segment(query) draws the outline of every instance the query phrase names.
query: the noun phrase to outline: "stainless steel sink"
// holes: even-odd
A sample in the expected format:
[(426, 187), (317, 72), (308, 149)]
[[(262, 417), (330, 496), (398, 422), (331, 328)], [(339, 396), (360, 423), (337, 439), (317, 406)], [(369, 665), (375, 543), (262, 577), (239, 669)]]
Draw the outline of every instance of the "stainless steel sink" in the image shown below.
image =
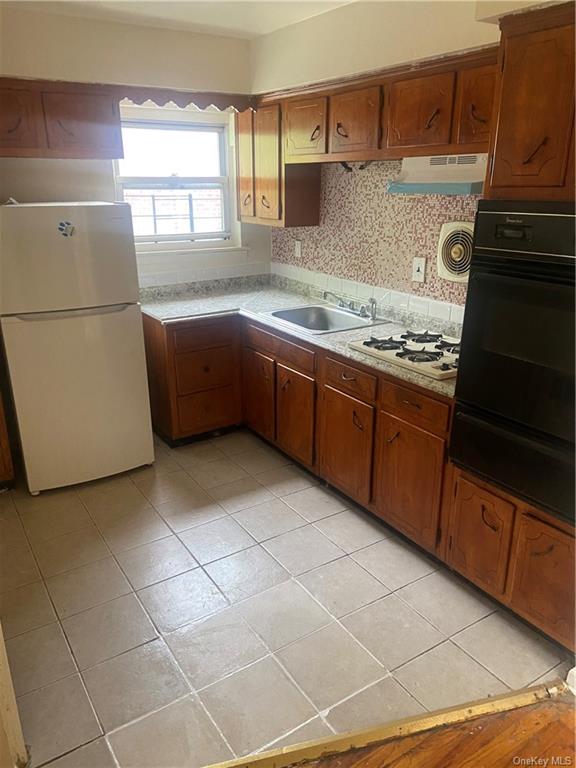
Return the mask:
[(387, 321), (374, 321), (369, 318), (363, 318), (346, 311), (327, 306), (307, 306), (290, 309), (278, 310), (268, 313), (276, 319), (303, 328), (313, 333), (326, 333), (349, 330), (375, 325)]

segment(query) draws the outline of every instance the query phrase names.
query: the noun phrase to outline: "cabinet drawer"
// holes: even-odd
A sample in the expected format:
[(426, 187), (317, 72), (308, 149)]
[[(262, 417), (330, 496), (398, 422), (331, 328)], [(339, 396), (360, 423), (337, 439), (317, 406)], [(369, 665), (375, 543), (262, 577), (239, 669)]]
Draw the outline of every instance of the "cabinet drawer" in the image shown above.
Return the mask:
[(246, 340), (247, 344), (270, 354), (275, 357), (287, 362), (308, 373), (314, 373), (315, 367), (315, 353), (305, 348), (276, 336), (253, 325), (248, 325), (246, 329)]
[(235, 424), (241, 422), (241, 412), (239, 391), (234, 385), (221, 388), (205, 391), (178, 398), (177, 403), (179, 433), (178, 437), (188, 436)]
[(380, 389), (380, 403), (383, 410), (434, 433), (443, 434), (447, 431), (449, 416), (449, 406), (426, 396), (400, 386), (382, 381)]
[(176, 386), (179, 395), (184, 395), (225, 386), (232, 384), (237, 373), (237, 364), (234, 346), (228, 346), (212, 349), (199, 350), (175, 355)]
[(373, 404), (376, 398), (377, 380), (376, 376), (368, 374), (348, 365), (336, 361), (330, 358), (326, 358), (326, 383), (340, 390), (354, 395), (360, 399)]
[(174, 348), (177, 353), (187, 351), (229, 345), (237, 340), (237, 329), (234, 320), (227, 320), (214, 323), (182, 323), (181, 328), (177, 322), (172, 327), (174, 342)]

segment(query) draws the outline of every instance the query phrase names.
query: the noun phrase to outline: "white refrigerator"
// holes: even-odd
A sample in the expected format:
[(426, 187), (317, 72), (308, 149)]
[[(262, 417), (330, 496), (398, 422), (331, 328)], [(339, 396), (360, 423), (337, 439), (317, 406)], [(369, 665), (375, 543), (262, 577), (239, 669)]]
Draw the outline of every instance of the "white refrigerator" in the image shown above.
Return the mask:
[(143, 336), (131, 215), (128, 204), (98, 203), (43, 203), (0, 206), (0, 324), (18, 425), (28, 487), (31, 493), (104, 477), (153, 462), (154, 457)]

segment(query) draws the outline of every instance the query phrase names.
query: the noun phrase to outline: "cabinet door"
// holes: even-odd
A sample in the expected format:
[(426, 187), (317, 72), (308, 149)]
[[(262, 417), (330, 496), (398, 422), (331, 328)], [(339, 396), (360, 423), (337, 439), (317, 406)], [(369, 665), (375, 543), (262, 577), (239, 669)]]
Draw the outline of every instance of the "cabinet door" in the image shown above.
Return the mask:
[(42, 94), (49, 149), (59, 152), (65, 157), (106, 158), (118, 158), (123, 156), (120, 119), (118, 103), (112, 96), (100, 93), (50, 92)]
[(369, 504), (373, 442), (374, 408), (329, 386), (324, 386), (321, 403), (322, 410), (320, 444), (321, 470), (324, 477), (361, 504)]
[(315, 388), (315, 380), (278, 363), (276, 383), (277, 393), (276, 403), (277, 411), (277, 441), (280, 447), (295, 458), (305, 464), (312, 465), (314, 456)]
[(255, 213), (254, 190), (254, 156), (253, 111), (249, 109), (241, 113), (236, 114), (237, 165), (238, 215), (240, 219), (247, 217), (253, 217)]
[(491, 118), (493, 109), (494, 95), (496, 80), (496, 66), (484, 66), (462, 71), (458, 74), (454, 115), (455, 123), (455, 143), (460, 144), (488, 144), (490, 138)]
[(330, 97), (330, 126), (329, 149), (330, 153), (369, 150), (378, 148), (381, 95), (380, 86), (359, 90), (343, 93)]
[(326, 153), (326, 132), (327, 100), (325, 96), (320, 98), (308, 99), (299, 101), (287, 102), (284, 109), (285, 150), (287, 156), (293, 156), (322, 153)]
[(522, 515), (518, 527), (512, 561), (510, 599), (511, 607), (557, 640), (573, 648), (575, 620), (574, 607), (574, 564), (575, 552), (574, 537), (528, 515)]
[(449, 143), (451, 130), (455, 73), (445, 73), (436, 75), (399, 81), (391, 84), (389, 90), (389, 98), (387, 140), (387, 147), (408, 147), (442, 145)]
[(445, 445), (444, 440), (381, 411), (378, 420), (374, 495), (377, 514), (405, 533), (416, 542), (429, 549), (434, 549), (437, 534)]
[(448, 560), (451, 565), (472, 581), (493, 594), (500, 595), (504, 592), (509, 557), (515, 506), (460, 476), (456, 482), (454, 498), (448, 542)]
[(17, 89), (0, 88), (0, 155), (3, 150), (8, 150), (6, 154), (16, 155), (18, 149), (34, 149), (46, 146), (46, 138), (42, 108), (41, 98), (38, 92)]
[(273, 440), (275, 435), (275, 363), (273, 359), (247, 347), (244, 351), (243, 362), (243, 399), (244, 421), (252, 429), (267, 439)]
[(254, 115), (255, 186), (255, 212), (257, 217), (268, 219), (278, 220), (281, 214), (280, 205), (280, 116), (279, 105), (273, 105), (257, 110)]
[(534, 188), (536, 197), (541, 197), (545, 188), (561, 187), (565, 185), (574, 115), (574, 26), (568, 26), (504, 38), (504, 61), (499, 100), (499, 112), (492, 154), (491, 188), (514, 188)]

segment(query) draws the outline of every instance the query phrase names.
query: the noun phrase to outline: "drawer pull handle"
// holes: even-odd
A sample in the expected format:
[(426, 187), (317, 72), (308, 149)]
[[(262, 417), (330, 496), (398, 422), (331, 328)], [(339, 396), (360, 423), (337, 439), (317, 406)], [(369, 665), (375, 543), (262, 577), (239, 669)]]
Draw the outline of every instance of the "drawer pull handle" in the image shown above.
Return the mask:
[(490, 528), (493, 531), (497, 533), (499, 532), (499, 527), (493, 523), (490, 522), (486, 517), (486, 508), (484, 504), (481, 505), (481, 510), (482, 520), (486, 526)]
[(262, 195), (261, 197), (261, 201), (263, 206), (269, 209), (271, 208), (271, 206), (267, 199), (265, 195)]
[(342, 137), (347, 138), (349, 138), (349, 136), (341, 122), (337, 122), (336, 127), (336, 133)]
[(9, 134), (15, 133), (18, 129), (20, 126), (22, 122), (22, 118), (23, 117), (19, 116), (15, 124), (10, 128), (5, 131)]
[(321, 126), (318, 124), (311, 133), (309, 141), (312, 142), (316, 140), (320, 135), (321, 131)]
[(252, 196), (251, 193), (249, 193), (244, 197), (243, 201), (243, 205), (246, 206), (250, 201)]
[(353, 423), (360, 431), (364, 431), (364, 427), (360, 421), (355, 411), (353, 411), (352, 418)]
[(387, 443), (390, 444), (394, 442), (400, 435), (400, 431), (397, 431), (393, 436), (387, 439)]
[(439, 115), (441, 110), (439, 109), (441, 108), (436, 108), (433, 113), (432, 113), (425, 126), (425, 129), (428, 130), (432, 128), (434, 123), (436, 119)]
[(535, 148), (523, 161), (523, 165), (527, 165), (533, 160), (536, 155), (548, 142), (548, 137), (544, 136), (540, 142)]
[(282, 383), (281, 388), (282, 390), (286, 390), (289, 385), (290, 385), (291, 381), (289, 378)]
[(349, 376), (343, 372), (341, 374), (341, 379), (346, 382), (352, 382), (356, 381), (356, 377), (354, 376)]
[(481, 116), (477, 111), (476, 106), (472, 103), (470, 106), (470, 114), (473, 120), (482, 124), (486, 124), (490, 121), (488, 119)]
[(404, 404), (414, 408), (418, 410), (421, 410), (422, 406), (419, 404), (405, 399), (401, 401)]
[(556, 545), (552, 544), (550, 546), (543, 551), (539, 552), (531, 552), (532, 556), (537, 557), (541, 557), (545, 556), (549, 554), (554, 550), (555, 546)]
[(210, 371), (210, 367), (206, 365), (206, 366), (203, 367), (203, 372), (205, 373), (209, 373)]
[(67, 128), (60, 119), (57, 119), (57, 122), (60, 127), (64, 133), (65, 133), (69, 136), (73, 137), (75, 135), (73, 131)]

